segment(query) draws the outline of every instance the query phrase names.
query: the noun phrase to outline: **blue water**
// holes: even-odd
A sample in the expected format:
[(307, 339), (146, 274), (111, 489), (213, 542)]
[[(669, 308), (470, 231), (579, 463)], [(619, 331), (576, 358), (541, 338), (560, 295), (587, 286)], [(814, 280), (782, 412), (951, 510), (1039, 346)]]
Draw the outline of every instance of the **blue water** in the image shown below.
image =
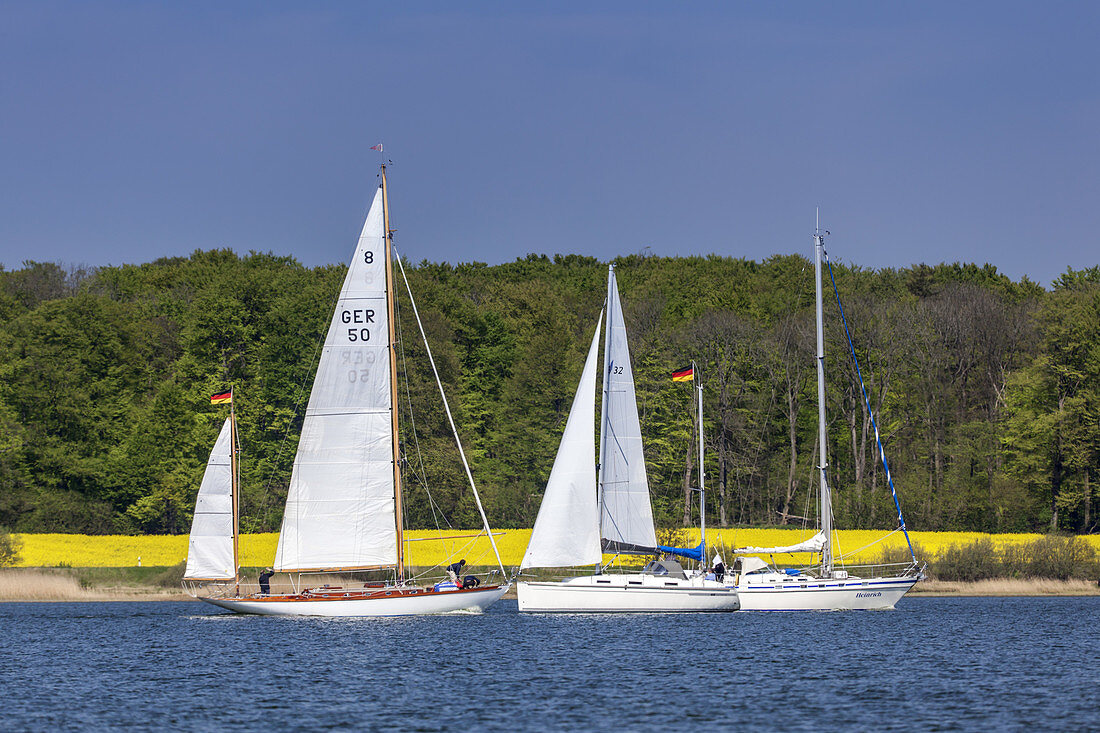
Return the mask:
[(186, 730), (240, 729), (505, 730), (604, 730), (657, 731), (746, 727), (756, 730), (965, 730), (1018, 729), (1095, 730), (1100, 728), (1100, 598), (905, 598), (893, 612), (560, 616), (520, 615), (514, 601), (501, 601), (483, 615), (363, 620), (298, 619), (232, 616), (195, 602), (0, 604), (0, 725), (4, 730), (169, 729)]

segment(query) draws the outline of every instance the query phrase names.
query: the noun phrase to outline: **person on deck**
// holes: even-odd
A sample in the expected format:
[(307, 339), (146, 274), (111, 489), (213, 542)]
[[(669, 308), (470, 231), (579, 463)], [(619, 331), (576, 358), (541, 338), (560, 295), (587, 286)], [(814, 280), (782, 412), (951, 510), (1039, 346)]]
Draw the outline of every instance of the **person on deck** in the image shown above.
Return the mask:
[(463, 559), (458, 562), (452, 564), (447, 567), (447, 571), (452, 582), (459, 586), (459, 578), (466, 563), (466, 559)]
[(261, 595), (270, 595), (270, 579), (275, 574), (271, 567), (267, 567), (259, 574), (259, 586)]
[(716, 554), (713, 560), (714, 564), (712, 570), (715, 576), (715, 579), (719, 582), (723, 582), (726, 570), (724, 564), (720, 555)]

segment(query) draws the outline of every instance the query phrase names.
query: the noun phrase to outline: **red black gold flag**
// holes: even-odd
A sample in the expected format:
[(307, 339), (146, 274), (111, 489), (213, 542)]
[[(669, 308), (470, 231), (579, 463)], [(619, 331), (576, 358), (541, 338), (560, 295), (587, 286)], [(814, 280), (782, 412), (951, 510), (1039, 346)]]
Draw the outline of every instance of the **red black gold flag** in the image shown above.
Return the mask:
[(673, 381), (680, 382), (693, 381), (694, 371), (694, 366), (690, 366), (673, 372), (672, 377)]
[(211, 396), (211, 403), (213, 404), (232, 403), (232, 391), (226, 391)]

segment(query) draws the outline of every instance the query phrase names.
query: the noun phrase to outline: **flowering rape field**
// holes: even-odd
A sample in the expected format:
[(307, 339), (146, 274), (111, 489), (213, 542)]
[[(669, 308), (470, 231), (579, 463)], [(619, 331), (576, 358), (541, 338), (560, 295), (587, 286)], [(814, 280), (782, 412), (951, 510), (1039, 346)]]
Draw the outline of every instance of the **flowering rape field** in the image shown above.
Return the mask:
[[(22, 543), (18, 567), (105, 567), (172, 566), (186, 559), (188, 540), (186, 535), (154, 535), (142, 536), (54, 534), (16, 534)], [(406, 533), (406, 564), (425, 567), (445, 564), (464, 557), (471, 566), (495, 565), (495, 561), (488, 537), (469, 530), (440, 531), (432, 530), (411, 530)], [(792, 529), (727, 528), (707, 531), (708, 546), (722, 552), (728, 563), (730, 549), (741, 547), (771, 547), (795, 544), (813, 535), (812, 531)], [(905, 538), (899, 531), (876, 543), (886, 533), (876, 530), (840, 530), (835, 533), (835, 552), (850, 565), (880, 560), (884, 549), (897, 553), (905, 548)], [(918, 560), (932, 560), (952, 545), (966, 545), (986, 536), (999, 548), (1012, 544), (1029, 543), (1043, 536), (1038, 534), (987, 534), (976, 532), (911, 532), (910, 536), (918, 549)], [(241, 535), (240, 542), (241, 566), (259, 567), (271, 564), (274, 558), (278, 537), (276, 533)], [(519, 565), (531, 534), (531, 529), (495, 530), (494, 537), (506, 568)], [(805, 553), (775, 557), (782, 564), (804, 564), (813, 562), (812, 555)], [(684, 530), (692, 546), (699, 543), (699, 529)], [(1094, 549), (1100, 551), (1100, 535), (1084, 536)]]

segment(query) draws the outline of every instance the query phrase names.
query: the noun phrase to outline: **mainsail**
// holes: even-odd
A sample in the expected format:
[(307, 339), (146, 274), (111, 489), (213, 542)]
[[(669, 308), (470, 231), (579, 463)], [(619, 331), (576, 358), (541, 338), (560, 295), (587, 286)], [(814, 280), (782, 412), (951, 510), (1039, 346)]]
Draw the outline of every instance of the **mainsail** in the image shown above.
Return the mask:
[(604, 362), (604, 401), (601, 431), (600, 466), (601, 531), (604, 551), (652, 553), (657, 545), (644, 460), (640, 426), (625, 325), (613, 266), (609, 271), (607, 306), (607, 319)]
[(232, 495), (232, 466), (231, 447), (232, 421), (228, 418), (224, 423), (212, 451), (199, 489), (189, 541), (187, 560), (184, 578), (188, 580), (233, 580), (236, 576), (233, 544), (234, 524), (234, 513)]
[(771, 554), (794, 553), (820, 553), (827, 544), (827, 538), (824, 532), (819, 532), (798, 544), (787, 546), (765, 547), (746, 547), (736, 548), (733, 552), (737, 554)]
[(380, 187), (374, 198), (344, 282), (323, 347), (296, 454), (274, 567), (278, 571), (392, 566), (398, 562), (395, 513), (390, 360), (392, 353), (388, 342), (386, 254), (383, 213), (383, 193)]
[(595, 438), (595, 391), (601, 317), (601, 313), (532, 533), (521, 567), (564, 567), (598, 564), (602, 558), (596, 501), (596, 472), (593, 453)]

